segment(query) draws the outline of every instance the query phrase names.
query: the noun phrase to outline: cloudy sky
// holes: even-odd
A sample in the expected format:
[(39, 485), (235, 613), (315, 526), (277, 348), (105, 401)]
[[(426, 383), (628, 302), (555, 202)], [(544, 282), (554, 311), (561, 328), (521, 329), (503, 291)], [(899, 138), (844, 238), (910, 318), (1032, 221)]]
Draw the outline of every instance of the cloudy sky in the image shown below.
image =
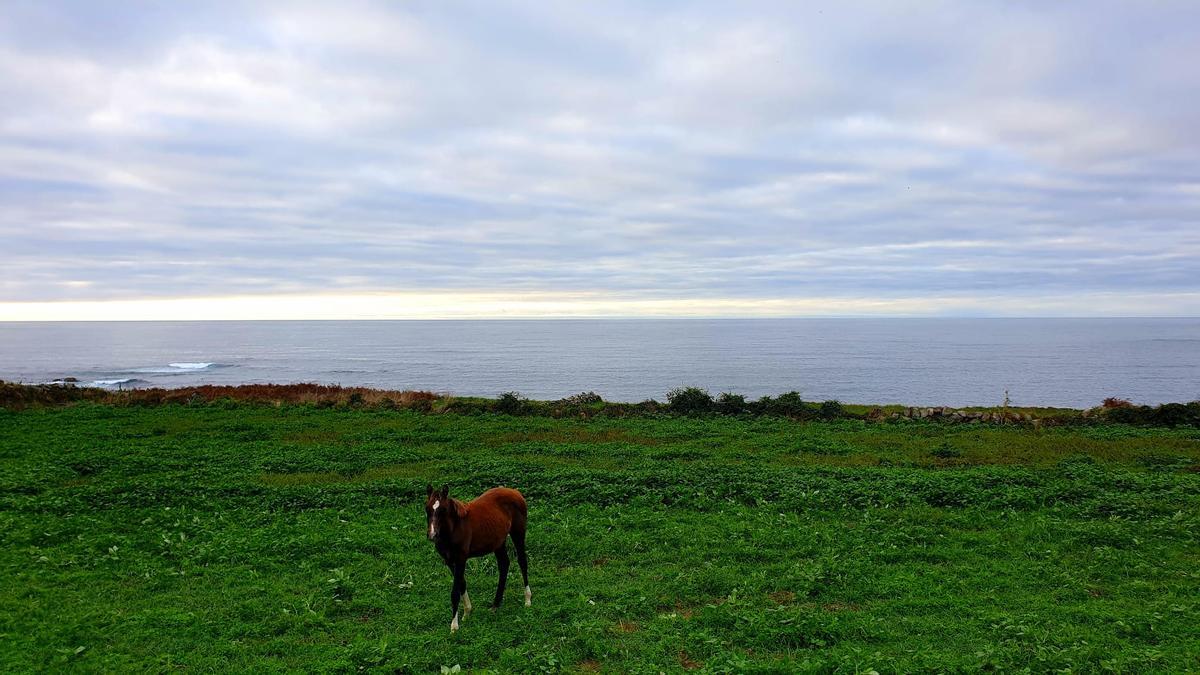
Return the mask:
[(296, 3), (56, 2), (7, 0), (0, 15), (0, 319), (655, 315), (1200, 315), (1200, 2), (1010, 2)]

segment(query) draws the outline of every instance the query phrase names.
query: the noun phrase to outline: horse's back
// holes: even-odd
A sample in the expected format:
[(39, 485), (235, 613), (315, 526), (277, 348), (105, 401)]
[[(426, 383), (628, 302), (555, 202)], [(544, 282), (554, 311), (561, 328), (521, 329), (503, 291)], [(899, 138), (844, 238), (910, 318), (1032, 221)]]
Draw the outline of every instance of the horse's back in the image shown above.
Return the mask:
[(495, 488), (487, 491), (468, 504), (468, 518), (471, 524), (471, 541), (469, 555), (474, 556), (489, 553), (504, 545), (505, 538), (511, 533), (523, 540), (526, 523), (526, 503), (520, 492), (507, 488)]
[(514, 522), (519, 520), (523, 526), (527, 512), (527, 506), (523, 495), (517, 490), (505, 487), (496, 487), (488, 490), (472, 502), (472, 506), (478, 503), (485, 504), (507, 513)]

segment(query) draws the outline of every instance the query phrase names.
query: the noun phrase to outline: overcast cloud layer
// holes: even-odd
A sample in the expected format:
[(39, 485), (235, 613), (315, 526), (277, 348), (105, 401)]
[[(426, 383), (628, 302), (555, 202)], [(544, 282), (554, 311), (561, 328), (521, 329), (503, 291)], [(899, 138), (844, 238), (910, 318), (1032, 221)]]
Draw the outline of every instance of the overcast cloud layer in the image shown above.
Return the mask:
[(822, 3), (281, 3), (196, 7), (194, 3), (6, 2), (0, 16), (0, 239), (3, 243), (0, 307), (15, 319), (24, 303), (288, 294), (438, 293), (561, 294), (635, 303), (679, 302), (702, 315), (708, 298), (746, 308), (795, 301), (798, 313), (866, 313), (1067, 314), (1200, 314), (1200, 3), (1189, 2)]

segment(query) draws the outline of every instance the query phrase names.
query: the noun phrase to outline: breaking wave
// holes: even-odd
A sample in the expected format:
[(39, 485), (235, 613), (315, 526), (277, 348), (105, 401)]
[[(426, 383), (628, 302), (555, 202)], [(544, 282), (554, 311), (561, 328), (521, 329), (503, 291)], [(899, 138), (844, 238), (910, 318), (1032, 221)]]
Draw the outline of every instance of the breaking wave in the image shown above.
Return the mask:
[(155, 366), (131, 369), (123, 372), (143, 374), (182, 374), (225, 367), (221, 364), (210, 362), (174, 362), (163, 366)]
[(91, 386), (102, 387), (111, 387), (125, 385), (141, 385), (150, 384), (148, 381), (137, 378), (122, 378), (118, 379), (106, 379), (94, 380), (91, 382)]

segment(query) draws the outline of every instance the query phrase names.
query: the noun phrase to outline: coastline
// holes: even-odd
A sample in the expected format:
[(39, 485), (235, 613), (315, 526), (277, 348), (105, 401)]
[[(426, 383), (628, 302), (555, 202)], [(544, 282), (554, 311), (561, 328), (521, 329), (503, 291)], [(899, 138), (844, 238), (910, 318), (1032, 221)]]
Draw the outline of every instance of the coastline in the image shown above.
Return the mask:
[(505, 392), (494, 398), (457, 396), (429, 391), (393, 390), (311, 383), (285, 384), (202, 385), (171, 388), (154, 387), (119, 390), (77, 385), (70, 382), (43, 384), (19, 384), (0, 380), (0, 408), (19, 409), (67, 405), (84, 402), (120, 406), (198, 405), (219, 403), (281, 406), (296, 405), (323, 408), (352, 408), (390, 410), (409, 410), (422, 413), (475, 415), (490, 414), (580, 419), (679, 416), (755, 417), (782, 418), (804, 421), (862, 420), (875, 423), (932, 422), (947, 424), (977, 424), (1055, 426), (1111, 422), (1153, 426), (1200, 426), (1200, 401), (1145, 406), (1110, 397), (1092, 408), (994, 406), (982, 407), (914, 406), (899, 404), (864, 404), (806, 400), (796, 391), (750, 400), (738, 394), (725, 393), (715, 396), (697, 387), (680, 387), (667, 392), (664, 401), (650, 399), (637, 403), (610, 402), (591, 391), (552, 401), (527, 399), (517, 392)]

